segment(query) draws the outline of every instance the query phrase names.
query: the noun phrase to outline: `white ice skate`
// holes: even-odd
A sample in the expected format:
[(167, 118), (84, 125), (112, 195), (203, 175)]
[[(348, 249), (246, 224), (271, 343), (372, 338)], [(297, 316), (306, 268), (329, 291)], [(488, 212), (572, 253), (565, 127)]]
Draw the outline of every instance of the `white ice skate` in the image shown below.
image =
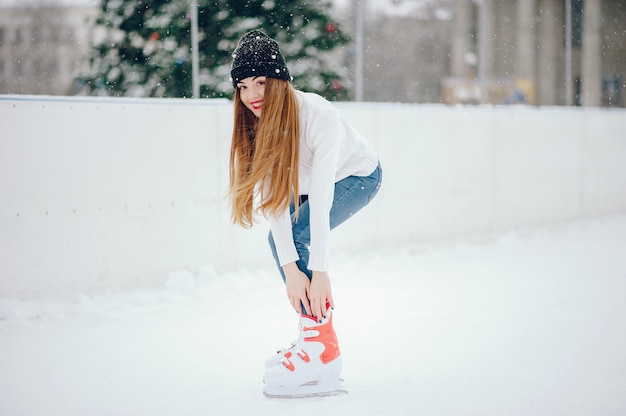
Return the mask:
[(265, 360), (265, 367), (266, 371), (267, 369), (276, 365), (282, 362), (282, 361), (285, 357), (285, 354), (289, 351), (296, 345), (297, 341), (297, 340), (291, 342), (289, 347), (278, 349), (275, 354)]
[(340, 375), (342, 367), (342, 361), (336, 335), (332, 325), (332, 313), (329, 309), (326, 317), (320, 324), (311, 316), (302, 316), (300, 326), (300, 336), (289, 348), (281, 350), (265, 362), (266, 368), (264, 376), (264, 393), (267, 397), (278, 398), (291, 398), (333, 395), (345, 392), (340, 389)]
[[(285, 357), (285, 354), (291, 350), (298, 343), (298, 339), (291, 341), (288, 347), (278, 349), (275, 354), (269, 357), (265, 361), (265, 369), (267, 369), (281, 363)], [(298, 324), (298, 332), (301, 333), (302, 331), (302, 320), (301, 318)]]

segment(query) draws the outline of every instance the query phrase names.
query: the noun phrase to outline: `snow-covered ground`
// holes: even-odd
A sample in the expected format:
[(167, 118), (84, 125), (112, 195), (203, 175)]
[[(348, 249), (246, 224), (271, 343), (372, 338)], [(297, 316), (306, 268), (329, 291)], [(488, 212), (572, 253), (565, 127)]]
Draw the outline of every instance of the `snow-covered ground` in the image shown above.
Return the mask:
[(177, 273), (164, 289), (146, 292), (77, 297), (74, 301), (26, 303), (14, 300), (0, 300), (0, 416), (224, 415), (524, 415), (626, 415), (626, 217), (622, 216), (538, 229), (435, 247), (414, 247), (334, 257), (332, 275), (336, 305), (335, 322), (343, 351), (346, 395), (298, 400), (266, 399), (262, 394), (263, 358), (296, 337), (297, 321), (283, 294), (282, 282), (273, 270), (243, 271), (229, 275)]

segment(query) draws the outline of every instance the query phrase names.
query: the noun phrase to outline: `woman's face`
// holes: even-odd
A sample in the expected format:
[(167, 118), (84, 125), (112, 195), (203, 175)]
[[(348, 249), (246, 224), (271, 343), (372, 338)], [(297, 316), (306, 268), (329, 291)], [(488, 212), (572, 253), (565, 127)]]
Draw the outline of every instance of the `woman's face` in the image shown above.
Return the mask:
[(239, 97), (244, 106), (251, 110), (256, 117), (260, 117), (264, 96), (266, 80), (266, 76), (260, 76), (256, 77), (249, 77), (244, 79), (237, 83), (237, 87), (239, 90)]

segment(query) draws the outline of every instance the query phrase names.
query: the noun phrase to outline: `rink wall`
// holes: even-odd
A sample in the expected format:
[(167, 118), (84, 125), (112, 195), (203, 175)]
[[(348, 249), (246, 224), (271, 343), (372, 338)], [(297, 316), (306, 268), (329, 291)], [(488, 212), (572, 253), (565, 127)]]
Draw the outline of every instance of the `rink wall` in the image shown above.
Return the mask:
[[(225, 195), (228, 178), (228, 158), (232, 104), (225, 100), (158, 100), (0, 96), (0, 298), (37, 299), (84, 293), (122, 290), (163, 284), (170, 276), (188, 272), (197, 277), (210, 278), (216, 273), (244, 268), (273, 267), (266, 241), (267, 226), (263, 223), (247, 231), (230, 225)], [(626, 112), (622, 110), (563, 108), (500, 107), (453, 107), (397, 104), (337, 103), (340, 112), (362, 131), (380, 156), (384, 170), (383, 188), (374, 202), (355, 218), (332, 233), (334, 250), (345, 253), (393, 246), (418, 245), (499, 233), (513, 229), (626, 213)]]

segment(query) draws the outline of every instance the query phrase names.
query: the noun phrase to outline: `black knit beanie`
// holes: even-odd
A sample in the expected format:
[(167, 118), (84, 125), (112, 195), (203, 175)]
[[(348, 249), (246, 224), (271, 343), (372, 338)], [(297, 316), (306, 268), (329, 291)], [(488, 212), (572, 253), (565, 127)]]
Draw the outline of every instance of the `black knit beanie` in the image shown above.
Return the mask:
[(245, 34), (240, 40), (238, 45), (233, 54), (233, 59), (231, 73), (231, 81), (236, 89), (237, 83), (248, 77), (263, 76), (281, 79), (291, 81), (291, 77), (282, 54), (276, 41), (272, 39), (261, 30), (255, 29)]

